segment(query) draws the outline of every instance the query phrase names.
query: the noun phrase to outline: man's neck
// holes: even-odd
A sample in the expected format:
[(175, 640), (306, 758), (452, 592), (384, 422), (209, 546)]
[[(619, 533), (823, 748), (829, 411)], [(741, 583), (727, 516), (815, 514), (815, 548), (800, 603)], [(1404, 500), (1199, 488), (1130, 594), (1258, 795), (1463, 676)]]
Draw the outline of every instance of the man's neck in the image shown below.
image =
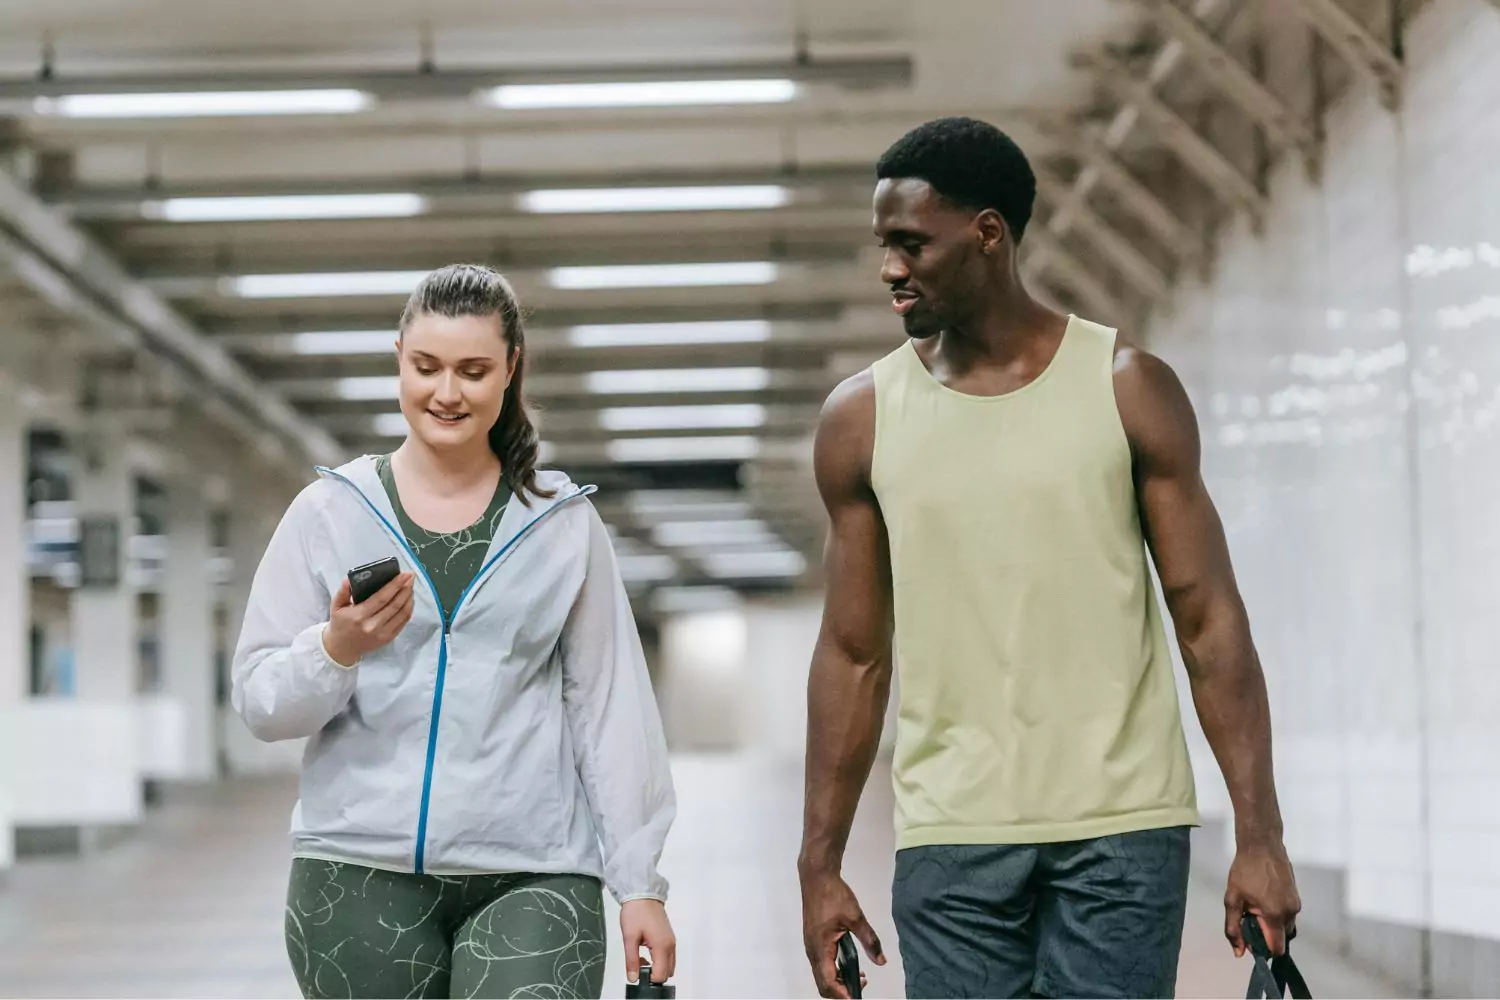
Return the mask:
[(1064, 329), (1068, 318), (1033, 299), (1024, 289), (1017, 287), (998, 297), (966, 324), (945, 331), (936, 338), (935, 350), (950, 368), (960, 371), (975, 367), (1004, 366), (1035, 350), (1039, 344), (1052, 341)]
[(404, 478), (420, 481), (432, 492), (446, 496), (463, 494), (494, 483), (500, 471), (500, 463), (485, 439), (461, 449), (434, 449), (414, 437), (409, 437), (392, 455), (393, 468)]

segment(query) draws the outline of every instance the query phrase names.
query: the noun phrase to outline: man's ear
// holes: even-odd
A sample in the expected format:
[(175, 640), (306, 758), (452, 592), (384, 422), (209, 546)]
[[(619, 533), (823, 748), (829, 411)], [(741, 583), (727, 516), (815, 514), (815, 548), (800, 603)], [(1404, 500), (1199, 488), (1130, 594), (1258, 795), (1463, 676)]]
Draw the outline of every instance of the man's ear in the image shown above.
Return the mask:
[(991, 209), (985, 209), (975, 218), (975, 225), (979, 235), (982, 252), (987, 255), (998, 252), (1011, 238), (1008, 225), (998, 211)]

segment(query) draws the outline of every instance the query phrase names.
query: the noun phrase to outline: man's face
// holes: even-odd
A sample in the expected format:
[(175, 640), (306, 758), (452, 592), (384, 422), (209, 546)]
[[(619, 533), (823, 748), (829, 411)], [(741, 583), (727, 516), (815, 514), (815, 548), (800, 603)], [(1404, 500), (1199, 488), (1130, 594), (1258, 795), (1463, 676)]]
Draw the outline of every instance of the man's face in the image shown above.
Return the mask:
[(887, 179), (879, 181), (874, 196), (874, 232), (885, 250), (880, 279), (892, 288), (894, 309), (902, 319), (908, 337), (925, 339), (963, 322), (973, 314), (974, 297), (984, 278), (981, 232), (974, 213), (948, 203), (926, 181), (918, 179)]

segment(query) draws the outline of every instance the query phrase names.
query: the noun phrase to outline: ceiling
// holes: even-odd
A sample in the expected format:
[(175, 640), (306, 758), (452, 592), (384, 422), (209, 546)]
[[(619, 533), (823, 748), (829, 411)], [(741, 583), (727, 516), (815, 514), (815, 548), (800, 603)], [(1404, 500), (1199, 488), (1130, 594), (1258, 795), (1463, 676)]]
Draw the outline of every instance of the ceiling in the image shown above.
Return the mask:
[[(900, 324), (885, 305), (868, 211), (874, 159), (908, 128), (936, 115), (975, 114), (1010, 130), (1044, 170), (1043, 220), (1063, 213), (1086, 160), (1058, 124), (1114, 112), (1091, 77), (1071, 66), (1078, 52), (1140, 42), (1141, 7), (1112, 0), (766, 0), (734, 3), (699, 0), (410, 0), (232, 3), (84, 0), (23, 4), (0, 6), (0, 139), (9, 136), (15, 173), (58, 229), (42, 259), (64, 278), (99, 264), (113, 283), (103, 305), (141, 326), (170, 313), (177, 336), (203, 337), (213, 354), (197, 357), (197, 341), (172, 348), (223, 390), (229, 410), (289, 405), (264, 414), (278, 439), (322, 440), (347, 455), (395, 445), (389, 340), (413, 273), (461, 259), (488, 262), (510, 273), (530, 315), (530, 391), (539, 407), (548, 461), (601, 486), (599, 501), (638, 584), (712, 584), (752, 590), (814, 582), (823, 521), (808, 471), (809, 438), (822, 401), (837, 382), (901, 343)], [(1138, 305), (1183, 252), (1138, 237), (1172, 232), (1173, 219), (1155, 219), (1124, 176), (1098, 207), (1036, 236), (1036, 286), (1060, 305)], [(473, 96), (489, 86), (590, 80), (696, 80), (792, 78), (798, 96), (784, 103), (563, 109), (496, 107)], [(97, 118), (38, 112), (38, 98), (136, 91), (262, 90), (335, 88), (373, 95), (357, 113)], [(537, 210), (528, 192), (603, 188), (749, 188), (770, 207), (660, 211)], [(382, 203), (395, 217), (234, 221), (167, 221), (200, 197), (399, 195)], [(0, 301), (34, 333), (89, 315), (95, 285), (80, 304), (35, 275), (0, 279)], [(750, 264), (758, 273), (687, 286), (598, 287), (603, 266)], [(1114, 229), (1114, 272), (1091, 276), (1074, 232), (1103, 219)], [(0, 216), (0, 246), (15, 267), (29, 245), (22, 208)], [(277, 291), (275, 276), (302, 274), (312, 293)], [(354, 273), (368, 290), (329, 294)], [(284, 452), (300, 466), (317, 449)], [(338, 343), (306, 334), (349, 333)]]

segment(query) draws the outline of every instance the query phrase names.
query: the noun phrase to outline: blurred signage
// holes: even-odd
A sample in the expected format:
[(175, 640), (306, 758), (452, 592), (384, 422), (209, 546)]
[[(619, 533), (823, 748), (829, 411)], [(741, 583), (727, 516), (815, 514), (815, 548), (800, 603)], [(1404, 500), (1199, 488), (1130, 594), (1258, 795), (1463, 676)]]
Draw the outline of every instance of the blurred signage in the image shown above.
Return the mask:
[(112, 588), (120, 585), (122, 562), (119, 518), (107, 515), (88, 515), (78, 519), (78, 547), (79, 583), (82, 588)]

